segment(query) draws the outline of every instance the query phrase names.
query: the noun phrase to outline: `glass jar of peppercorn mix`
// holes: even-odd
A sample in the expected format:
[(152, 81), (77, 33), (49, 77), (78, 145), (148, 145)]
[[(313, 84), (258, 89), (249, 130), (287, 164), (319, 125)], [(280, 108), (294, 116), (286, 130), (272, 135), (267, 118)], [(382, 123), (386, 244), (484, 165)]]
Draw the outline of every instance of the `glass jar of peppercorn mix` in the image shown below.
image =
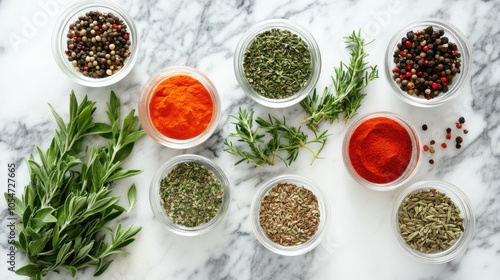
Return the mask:
[(386, 66), (386, 78), (399, 98), (409, 104), (421, 107), (431, 107), (439, 105), (457, 96), (470, 78), (470, 67), (472, 62), (470, 49), (463, 33), (455, 26), (445, 21), (438, 19), (424, 19), (407, 25), (395, 33), (390, 42), (387, 49), (385, 62)]
[(85, 1), (73, 5), (63, 12), (56, 24), (52, 40), (52, 51), (57, 64), (68, 77), (79, 84), (91, 87), (99, 87), (108, 86), (119, 81), (129, 73), (135, 63), (138, 46), (137, 33), (135, 25), (130, 16), (120, 8), (110, 3), (101, 1)]

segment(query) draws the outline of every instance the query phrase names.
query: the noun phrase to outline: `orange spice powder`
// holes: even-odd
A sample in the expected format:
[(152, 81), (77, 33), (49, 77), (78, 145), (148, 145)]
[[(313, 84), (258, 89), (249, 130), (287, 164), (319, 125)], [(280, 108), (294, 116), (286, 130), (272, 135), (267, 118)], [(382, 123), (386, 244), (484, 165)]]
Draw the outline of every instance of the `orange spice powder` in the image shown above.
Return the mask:
[(209, 125), (213, 115), (214, 104), (211, 95), (204, 85), (196, 79), (186, 75), (176, 75), (168, 78), (162, 81), (155, 89), (152, 95), (149, 105), (149, 113), (154, 126), (159, 132), (167, 137), (179, 140), (186, 140), (200, 135)]

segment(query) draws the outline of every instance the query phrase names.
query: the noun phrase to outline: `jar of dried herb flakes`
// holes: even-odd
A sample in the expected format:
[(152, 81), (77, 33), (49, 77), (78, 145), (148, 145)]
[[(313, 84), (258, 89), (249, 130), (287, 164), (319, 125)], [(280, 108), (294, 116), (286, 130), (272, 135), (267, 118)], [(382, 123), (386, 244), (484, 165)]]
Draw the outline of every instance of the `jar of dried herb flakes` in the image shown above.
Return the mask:
[(252, 222), (255, 235), (262, 245), (276, 253), (290, 256), (303, 254), (315, 248), (321, 241), (324, 235), (329, 217), (329, 206), (325, 195), (319, 186), (312, 181), (306, 178), (294, 175), (283, 175), (274, 178), (264, 183), (257, 192), (253, 200), (251, 207)]
[(234, 65), (236, 77), (244, 92), (257, 102), (268, 107), (281, 108), (290, 106), (299, 102), (313, 90), (318, 80), (321, 68), (321, 60), (319, 48), (313, 36), (304, 28), (288, 20), (280, 19), (272, 19), (261, 22), (249, 29), (238, 42), (234, 58)]
[(180, 235), (193, 236), (205, 233), (217, 226), (223, 218), (227, 210), (230, 199), (230, 184), (227, 177), (220, 167), (210, 160), (201, 156), (189, 154), (185, 154), (173, 158), (161, 166), (152, 179), (150, 189), (150, 203), (156, 218), (169, 230)]
[(418, 259), (431, 263), (447, 263), (465, 251), (474, 234), (475, 226), (475, 218), (473, 208), (465, 193), (457, 187), (447, 182), (441, 181), (422, 181), (414, 184), (400, 194), (394, 206), (392, 222), (396, 241), (405, 252)]

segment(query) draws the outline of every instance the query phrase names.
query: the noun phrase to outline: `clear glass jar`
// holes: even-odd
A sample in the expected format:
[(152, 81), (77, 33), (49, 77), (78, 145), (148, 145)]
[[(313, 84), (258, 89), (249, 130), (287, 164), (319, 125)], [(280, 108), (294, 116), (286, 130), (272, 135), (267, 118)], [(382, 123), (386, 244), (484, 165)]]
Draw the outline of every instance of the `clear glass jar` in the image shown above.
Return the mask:
[[(197, 70), (189, 67), (179, 66), (173, 66), (161, 70), (152, 76), (143, 89), (138, 106), (138, 114), (143, 128), (154, 141), (167, 147), (178, 149), (185, 149), (193, 147), (202, 143), (211, 136), (219, 124), (221, 109), (220, 97), (214, 85), (204, 74)], [(181, 140), (167, 137), (157, 130), (152, 121), (149, 109), (150, 102), (155, 89), (162, 81), (171, 77), (180, 75), (187, 75), (199, 81), (209, 92), (213, 102), (213, 113), (212, 118), (209, 124), (201, 134), (189, 139)]]
[[(127, 13), (117, 6), (111, 3), (103, 1), (93, 0), (89, 1), (79, 2), (74, 4), (64, 11), (57, 21), (55, 27), (52, 37), (52, 50), (55, 61), (63, 72), (72, 80), (82, 85), (90, 87), (102, 87), (111, 85), (123, 79), (131, 70), (136, 62), (139, 42), (136, 28), (132, 19)], [(110, 76), (101, 78), (93, 78), (85, 76), (82, 73), (75, 70), (65, 53), (67, 49), (67, 33), (70, 24), (77, 20), (79, 16), (91, 11), (97, 11), (105, 13), (112, 13), (119, 18), (123, 20), (127, 27), (131, 44), (129, 47), (130, 51), (130, 56), (125, 59), (123, 67), (116, 73)]]
[[(228, 208), (230, 200), (230, 183), (228, 178), (222, 169), (212, 161), (202, 156), (191, 154), (183, 154), (175, 157), (166, 162), (156, 172), (151, 182), (149, 195), (151, 208), (157, 220), (170, 231), (177, 234), (187, 236), (197, 236), (208, 232), (214, 228), (223, 220)], [(168, 217), (160, 201), (160, 181), (167, 176), (174, 167), (185, 162), (195, 162), (205, 167), (214, 173), (216, 177), (221, 183), (224, 190), (224, 194), (221, 207), (215, 216), (209, 222), (195, 227), (187, 227), (176, 224)]]
[[(420, 164), (421, 154), (421, 144), (419, 136), (414, 126), (405, 120), (400, 116), (396, 114), (388, 112), (375, 112), (361, 116), (354, 120), (347, 130), (343, 142), (343, 160), (347, 170), (356, 181), (362, 185), (371, 189), (379, 191), (386, 191), (393, 190), (401, 186), (410, 180), (416, 173)], [(408, 165), (399, 178), (387, 183), (374, 183), (362, 177), (353, 167), (349, 154), (350, 139), (355, 131), (361, 124), (370, 119), (379, 117), (384, 117), (395, 121), (407, 131), (410, 137), (412, 145), (412, 154)]]
[[(396, 241), (401, 248), (408, 254), (420, 260), (428, 263), (439, 264), (448, 262), (459, 255), (466, 250), (468, 245), (473, 237), (475, 229), (475, 217), (473, 208), (471, 202), (463, 191), (453, 184), (443, 181), (420, 181), (403, 190), (398, 196), (393, 207), (391, 222)], [(399, 210), (405, 198), (412, 193), (423, 190), (428, 190), (430, 189), (435, 189), (440, 192), (446, 194), (456, 205), (460, 210), (463, 220), (464, 231), (461, 236), (451, 247), (444, 251), (437, 253), (431, 253), (427, 254), (413, 249), (408, 245), (406, 243), (400, 233), (399, 220)]]
[[(269, 19), (261, 22), (249, 29), (241, 38), (237, 45), (234, 57), (234, 67), (237, 80), (244, 92), (255, 101), (265, 106), (275, 108), (282, 108), (291, 106), (298, 103), (313, 91), (319, 78), (321, 69), (321, 58), (319, 48), (314, 38), (309, 31), (297, 24), (291, 21), (283, 19)], [(250, 85), (245, 76), (243, 65), (244, 53), (253, 41), (256, 35), (271, 29), (276, 29), (289, 31), (299, 36), (306, 43), (311, 54), (312, 62), (312, 72), (306, 85), (300, 91), (289, 97), (281, 99), (273, 99), (265, 97), (256, 92)]]
[[(283, 255), (290, 256), (294, 256), (306, 253), (315, 248), (320, 243), (324, 236), (330, 217), (330, 212), (328, 201), (326, 196), (320, 187), (314, 182), (304, 177), (288, 174), (275, 177), (261, 185), (253, 199), (251, 206), (252, 225), (255, 234), (260, 243), (272, 252)], [(317, 232), (307, 241), (299, 245), (293, 246), (283, 246), (275, 243), (267, 237), (260, 224), (259, 215), (262, 200), (272, 187), (279, 183), (289, 183), (294, 184), (298, 187), (302, 186), (311, 191), (317, 197), (320, 216), (320, 221)]]
[[(386, 75), (387, 80), (398, 97), (408, 104), (420, 107), (432, 107), (440, 105), (452, 99), (457, 96), (465, 85), (469, 80), (472, 61), (471, 52), (465, 36), (457, 27), (446, 21), (439, 19), (424, 19), (408, 24), (394, 34), (387, 48), (385, 61)], [(429, 26), (433, 26), (434, 30), (443, 29), (444, 33), (443, 37), (448, 37), (450, 42), (455, 43), (461, 55), (461, 72), (456, 74), (451, 85), (449, 85), (449, 89), (447, 93), (442, 93), (437, 97), (427, 100), (426, 98), (408, 94), (408, 93), (402, 90), (392, 77), (393, 73), (392, 71), (395, 66), (393, 59), (393, 54), (402, 38), (405, 37), (407, 32), (412, 31), (422, 30)]]

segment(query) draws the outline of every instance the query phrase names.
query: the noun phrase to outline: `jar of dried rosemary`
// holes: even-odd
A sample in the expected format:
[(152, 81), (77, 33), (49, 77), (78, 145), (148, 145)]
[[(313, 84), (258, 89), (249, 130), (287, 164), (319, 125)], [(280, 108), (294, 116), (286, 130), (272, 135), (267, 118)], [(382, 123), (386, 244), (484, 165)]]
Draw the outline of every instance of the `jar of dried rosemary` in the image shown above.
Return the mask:
[(159, 168), (152, 180), (150, 190), (150, 203), (156, 218), (166, 227), (174, 233), (190, 236), (199, 235), (207, 232), (217, 226), (223, 218), (227, 210), (230, 198), (230, 185), (227, 176), (212, 160), (196, 155), (187, 154), (174, 157)]
[(465, 250), (474, 234), (475, 220), (473, 209), (471, 204), (464, 192), (457, 187), (449, 183), (441, 181), (423, 181), (416, 183), (401, 193), (394, 207), (393, 226), (398, 244), (409, 254), (422, 260), (432, 263), (444, 263), (450, 261)]
[(244, 92), (257, 102), (265, 106), (277, 108), (287, 107), (298, 103), (313, 90), (319, 77), (321, 66), (321, 61), (319, 48), (314, 38), (309, 31), (295, 23), (284, 19), (270, 19), (257, 24), (248, 30), (241, 38), (236, 48), (234, 63), (236, 77)]
[(252, 222), (255, 234), (257, 238), (265, 247), (274, 252), (279, 254), (292, 256), (305, 253), (315, 248), (321, 241), (323, 237), (329, 215), (329, 207), (325, 196), (320, 187), (312, 181), (306, 178), (294, 175), (283, 175), (274, 178), (268, 181), (261, 186), (255, 196), (251, 206)]

